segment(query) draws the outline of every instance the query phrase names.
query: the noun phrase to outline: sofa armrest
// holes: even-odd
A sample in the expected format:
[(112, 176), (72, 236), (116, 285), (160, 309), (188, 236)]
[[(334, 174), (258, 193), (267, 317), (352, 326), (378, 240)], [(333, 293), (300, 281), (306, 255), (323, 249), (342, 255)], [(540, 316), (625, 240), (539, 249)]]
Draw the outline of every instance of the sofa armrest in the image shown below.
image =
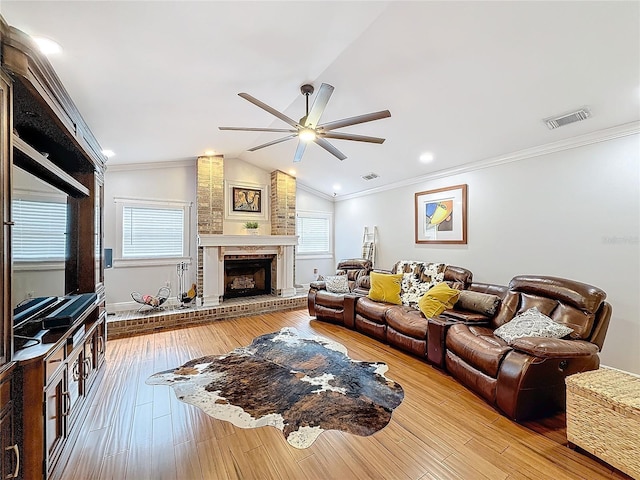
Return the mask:
[(524, 337), (513, 341), (510, 345), (513, 349), (540, 358), (561, 358), (584, 357), (593, 356), (599, 352), (598, 346), (587, 341), (579, 340), (567, 340), (551, 338), (529, 337)]
[(316, 281), (310, 283), (310, 289), (320, 290), (324, 290), (326, 289), (326, 285), (324, 281)]
[(472, 324), (486, 324), (492, 319), (484, 314), (469, 311), (455, 310), (450, 309), (444, 311), (440, 316), (445, 318), (449, 320)]
[(488, 325), (488, 319), (485, 317), (484, 321), (477, 320), (468, 321), (464, 321), (441, 314), (440, 316), (427, 319), (427, 359), (430, 363), (439, 368), (445, 369), (446, 349), (446, 337), (448, 330), (452, 325), (459, 324)]

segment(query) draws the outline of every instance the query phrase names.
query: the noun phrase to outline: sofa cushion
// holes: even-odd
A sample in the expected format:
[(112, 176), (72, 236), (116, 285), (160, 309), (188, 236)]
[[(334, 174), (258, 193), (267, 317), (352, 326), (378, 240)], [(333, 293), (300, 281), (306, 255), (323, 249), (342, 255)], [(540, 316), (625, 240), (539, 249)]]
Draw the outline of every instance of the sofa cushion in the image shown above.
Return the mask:
[(426, 340), (428, 323), (427, 319), (422, 316), (418, 310), (402, 305), (390, 307), (387, 311), (385, 316), (388, 327), (409, 337), (422, 340)]
[(431, 318), (437, 316), (446, 310), (452, 308), (458, 299), (460, 292), (457, 290), (451, 288), (445, 283), (439, 283), (427, 291), (420, 299), (418, 303), (420, 310), (427, 318)]
[(347, 275), (336, 275), (334, 276), (326, 276), (324, 281), (326, 288), (329, 292), (336, 293), (349, 293), (349, 284)]
[(386, 322), (385, 317), (388, 310), (394, 306), (392, 305), (371, 300), (367, 297), (358, 297), (355, 307), (355, 311), (356, 317), (360, 317), (371, 322), (384, 325)]
[(520, 314), (507, 323), (498, 328), (494, 332), (495, 335), (510, 343), (517, 339), (525, 337), (536, 337), (561, 338), (570, 334), (573, 329), (560, 324), (543, 314), (535, 307), (533, 307)]
[(458, 301), (456, 303), (455, 308), (462, 310), (478, 313), (491, 317), (494, 316), (501, 301), (499, 297), (495, 295), (466, 290), (460, 291), (460, 292)]
[(375, 272), (371, 272), (370, 277), (371, 287), (367, 296), (372, 300), (382, 302), (390, 303), (398, 305), (402, 303), (400, 296), (402, 278), (403, 274), (387, 274)]

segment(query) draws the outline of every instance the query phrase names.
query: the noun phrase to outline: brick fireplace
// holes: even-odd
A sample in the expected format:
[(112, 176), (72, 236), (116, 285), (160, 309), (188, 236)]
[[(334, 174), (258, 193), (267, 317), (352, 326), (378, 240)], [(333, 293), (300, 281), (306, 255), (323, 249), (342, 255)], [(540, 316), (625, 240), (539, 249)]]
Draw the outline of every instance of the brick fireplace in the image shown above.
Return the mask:
[[(249, 265), (258, 258), (271, 258), (270, 283), (269, 287), (270, 293), (282, 297), (290, 297), (295, 295), (296, 291), (294, 284), (294, 250), (298, 238), (294, 235), (234, 235), (200, 234), (198, 238), (202, 253), (202, 283), (203, 305), (208, 306), (219, 305), (222, 300), (230, 296), (225, 294), (225, 288), (230, 279), (225, 280), (225, 264), (229, 261), (246, 260)], [(245, 273), (240, 280), (236, 280), (236, 289), (249, 288), (251, 282), (258, 283), (262, 277), (253, 278), (254, 273)]]

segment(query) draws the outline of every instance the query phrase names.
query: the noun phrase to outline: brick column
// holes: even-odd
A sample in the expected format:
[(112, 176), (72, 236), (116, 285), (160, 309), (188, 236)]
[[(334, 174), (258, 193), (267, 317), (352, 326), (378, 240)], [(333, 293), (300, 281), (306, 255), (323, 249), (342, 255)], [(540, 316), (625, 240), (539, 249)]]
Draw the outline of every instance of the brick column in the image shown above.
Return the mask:
[(271, 205), (271, 231), (272, 235), (295, 235), (296, 221), (296, 178), (276, 169), (276, 171), (271, 172), (271, 189), (270, 193)]
[[(197, 224), (198, 234), (223, 234), (224, 205), (224, 161), (223, 156), (202, 156), (197, 158)], [(203, 249), (198, 247), (197, 274), (198, 296), (202, 298), (203, 286)]]
[[(296, 229), (296, 178), (276, 169), (276, 171), (271, 172), (270, 206), (271, 214), (271, 235), (295, 235)], [(295, 261), (294, 263), (294, 280), (295, 278)], [(294, 249), (294, 258), (295, 256), (295, 247)]]

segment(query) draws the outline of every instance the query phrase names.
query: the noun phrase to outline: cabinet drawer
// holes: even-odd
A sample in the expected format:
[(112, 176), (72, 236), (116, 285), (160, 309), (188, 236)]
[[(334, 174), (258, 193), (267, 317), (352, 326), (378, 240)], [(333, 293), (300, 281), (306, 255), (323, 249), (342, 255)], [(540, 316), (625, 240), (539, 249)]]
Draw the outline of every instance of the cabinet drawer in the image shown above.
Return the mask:
[(45, 385), (48, 384), (50, 379), (62, 365), (65, 357), (65, 350), (63, 345), (47, 357), (45, 361)]

